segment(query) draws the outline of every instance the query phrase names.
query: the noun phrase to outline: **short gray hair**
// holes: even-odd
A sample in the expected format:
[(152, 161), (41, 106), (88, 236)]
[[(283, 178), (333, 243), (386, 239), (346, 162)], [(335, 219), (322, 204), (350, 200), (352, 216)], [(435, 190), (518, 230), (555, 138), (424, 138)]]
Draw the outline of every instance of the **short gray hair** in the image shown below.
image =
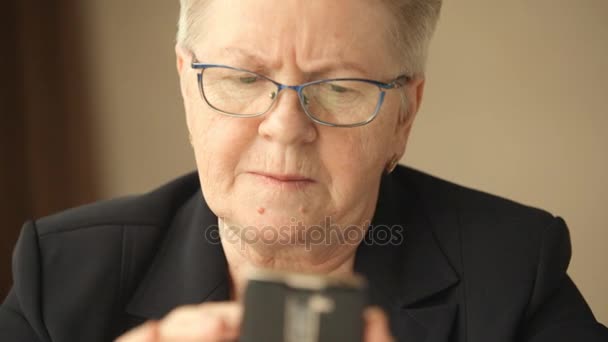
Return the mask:
[[(399, 59), (403, 61), (404, 71), (417, 75), (424, 74), (428, 53), (428, 48), (440, 15), (442, 0), (383, 0), (388, 4), (391, 13), (395, 14), (395, 19), (389, 30), (392, 39), (395, 43)], [(180, 13), (178, 25), (177, 43), (187, 49), (192, 49), (195, 43), (200, 37), (200, 33), (195, 29), (195, 25), (204, 19), (205, 7), (211, 0), (180, 0)]]
[(200, 37), (200, 33), (195, 28), (196, 24), (204, 19), (205, 8), (208, 4), (210, 0), (180, 0), (180, 11), (179, 15), (177, 36), (176, 38), (177, 44), (187, 49), (192, 49), (196, 40)]
[(439, 19), (443, 0), (384, 0), (395, 17), (389, 31), (395, 44), (398, 59), (403, 61), (402, 66), (409, 72), (415, 75), (420, 75), (424, 74), (428, 57), (429, 45)]

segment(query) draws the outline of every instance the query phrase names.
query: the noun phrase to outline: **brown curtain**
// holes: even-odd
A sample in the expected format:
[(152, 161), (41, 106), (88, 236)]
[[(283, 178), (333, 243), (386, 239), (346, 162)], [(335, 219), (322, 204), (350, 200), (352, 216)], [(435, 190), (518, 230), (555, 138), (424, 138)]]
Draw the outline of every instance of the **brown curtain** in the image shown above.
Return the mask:
[(46, 215), (73, 206), (94, 200), (96, 195), (90, 120), (87, 110), (87, 82), (82, 60), (85, 39), (80, 19), (79, 0), (36, 1), (32, 0), (4, 0), (0, 12), (0, 43), (2, 47), (0, 55), (0, 219), (0, 301), (4, 298), (11, 285), (11, 256), (14, 244), (24, 221)]

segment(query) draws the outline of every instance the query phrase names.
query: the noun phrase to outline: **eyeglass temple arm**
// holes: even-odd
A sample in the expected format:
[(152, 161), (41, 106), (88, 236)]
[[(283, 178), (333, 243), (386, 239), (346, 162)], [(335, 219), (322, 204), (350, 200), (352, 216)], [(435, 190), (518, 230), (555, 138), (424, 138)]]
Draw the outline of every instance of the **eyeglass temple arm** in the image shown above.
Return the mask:
[(408, 84), (413, 78), (413, 77), (407, 74), (402, 74), (393, 80), (390, 84), (394, 88), (399, 88)]

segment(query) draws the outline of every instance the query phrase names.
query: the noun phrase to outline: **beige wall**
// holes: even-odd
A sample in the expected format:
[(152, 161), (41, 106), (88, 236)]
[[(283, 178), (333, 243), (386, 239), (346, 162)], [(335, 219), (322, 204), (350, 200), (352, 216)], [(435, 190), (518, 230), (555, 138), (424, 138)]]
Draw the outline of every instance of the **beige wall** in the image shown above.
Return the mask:
[(97, 143), (95, 154), (98, 160), (102, 197), (108, 197), (134, 192), (141, 192), (194, 168), (193, 158), (190, 153), (174, 58), (174, 39), (179, 1), (155, 0), (96, 0), (85, 2), (89, 42), (88, 58), (94, 111), (95, 139)]
[[(425, 100), (417, 121), (404, 163), (460, 183), (546, 209), (565, 218), (571, 229), (574, 253), (570, 271), (601, 322), (608, 323), (608, 208), (608, 152), (608, 85), (608, 2), (604, 0), (546, 0), (524, 1), (474, 0), (446, 1), (442, 19), (432, 46)], [(178, 2), (162, 0), (98, 0), (87, 2), (87, 18), (89, 23), (91, 86), (95, 93), (97, 157), (99, 162), (104, 197), (146, 190), (194, 167), (187, 139), (175, 72), (172, 47)]]

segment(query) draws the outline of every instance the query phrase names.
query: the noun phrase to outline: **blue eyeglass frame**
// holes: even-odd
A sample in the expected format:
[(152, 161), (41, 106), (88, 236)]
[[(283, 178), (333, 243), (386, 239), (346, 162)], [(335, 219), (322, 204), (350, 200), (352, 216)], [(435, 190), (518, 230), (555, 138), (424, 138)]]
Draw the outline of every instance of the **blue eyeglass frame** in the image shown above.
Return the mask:
[[(300, 104), (307, 116), (314, 122), (321, 125), (332, 127), (342, 127), (346, 128), (362, 126), (367, 124), (374, 120), (379, 112), (384, 100), (387, 90), (396, 89), (406, 85), (412, 80), (411, 76), (404, 74), (397, 77), (390, 82), (386, 83), (374, 80), (359, 78), (338, 78), (317, 80), (297, 85), (286, 85), (278, 82), (264, 75), (244, 69), (220, 64), (210, 64), (197, 62), (195, 59), (191, 64), (192, 69), (202, 70), (197, 75), (199, 90), (206, 103), (213, 109), (227, 116), (243, 118), (257, 117), (266, 114), (275, 104), (282, 90), (287, 89), (291, 89), (297, 92)], [(360, 123), (348, 124), (336, 124), (320, 120), (310, 113), (306, 107), (304, 94), (302, 92), (305, 87), (312, 85), (322, 83), (332, 82), (330, 81), (360, 81), (375, 85), (379, 88), (379, 99), (374, 112), (366, 121)], [(225, 68), (250, 73), (265, 79), (271, 82), (277, 86), (277, 92), (275, 97), (269, 107), (263, 112), (250, 115), (230, 113), (221, 110), (212, 105), (205, 96), (202, 79), (204, 70), (212, 68)]]

